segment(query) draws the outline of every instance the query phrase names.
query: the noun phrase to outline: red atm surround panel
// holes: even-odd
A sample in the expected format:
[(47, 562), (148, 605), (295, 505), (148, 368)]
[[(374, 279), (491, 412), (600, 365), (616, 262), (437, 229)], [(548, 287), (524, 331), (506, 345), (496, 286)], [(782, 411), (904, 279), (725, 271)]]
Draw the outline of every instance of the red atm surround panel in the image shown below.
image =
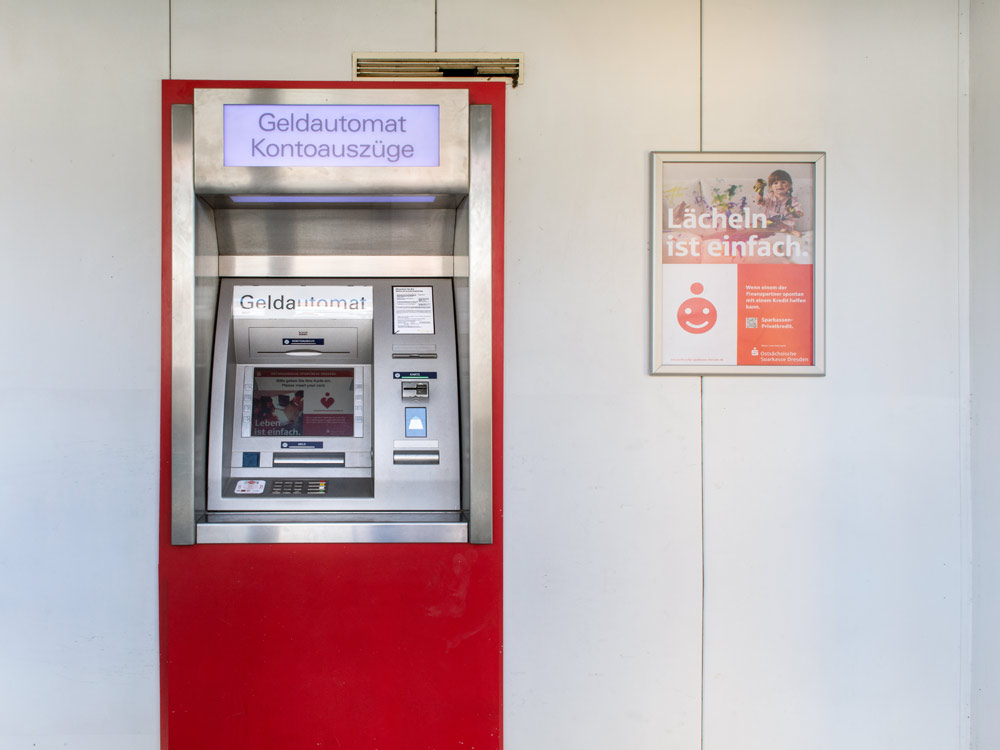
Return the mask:
[[(161, 464), (160, 481), (159, 573), (161, 702), (161, 747), (173, 750), (496, 750), (502, 746), (502, 462), (504, 103), (504, 83), (288, 82), (164, 80), (163, 85)], [(193, 103), (194, 88), (421, 88), (438, 86), (469, 89), (471, 104), (492, 104), (493, 174), (493, 545), (432, 544), (253, 544), (174, 546), (170, 544), (171, 307), (170, 106)]]

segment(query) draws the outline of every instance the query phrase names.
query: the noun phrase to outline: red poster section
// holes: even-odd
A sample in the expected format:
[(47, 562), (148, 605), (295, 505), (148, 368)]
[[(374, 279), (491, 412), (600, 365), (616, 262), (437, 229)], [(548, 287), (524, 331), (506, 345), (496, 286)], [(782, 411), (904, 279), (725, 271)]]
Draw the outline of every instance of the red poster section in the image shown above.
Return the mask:
[(493, 447), (494, 541), (492, 545), (420, 544), (213, 545), (177, 546), (170, 545), (170, 298), (170, 105), (192, 103), (194, 88), (422, 88), (436, 84), (209, 81), (165, 81), (163, 87), (163, 299), (161, 394), (160, 571), (161, 721), (162, 747), (177, 750), (470, 750), (495, 750), (501, 747), (502, 541), (502, 466), (504, 91), (503, 83), (456, 83), (445, 87), (469, 89), (471, 103), (493, 105)]
[(742, 265), (738, 267), (737, 365), (813, 365), (813, 265)]

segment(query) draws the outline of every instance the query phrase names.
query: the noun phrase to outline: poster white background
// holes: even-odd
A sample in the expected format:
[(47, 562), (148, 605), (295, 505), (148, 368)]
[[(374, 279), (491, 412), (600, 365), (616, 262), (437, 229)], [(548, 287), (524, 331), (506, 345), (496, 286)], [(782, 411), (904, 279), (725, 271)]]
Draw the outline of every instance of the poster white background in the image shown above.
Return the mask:
[[(663, 314), (662, 324), (663, 358), (665, 364), (690, 365), (714, 365), (737, 364), (737, 322), (738, 304), (737, 265), (688, 265), (662, 266)], [(715, 324), (702, 333), (694, 333), (684, 329), (678, 320), (678, 309), (688, 309), (687, 302), (693, 299), (703, 299), (714, 305), (717, 315)], [(702, 284), (702, 293), (694, 293), (691, 288), (693, 284)], [(694, 304), (696, 314), (701, 306)]]

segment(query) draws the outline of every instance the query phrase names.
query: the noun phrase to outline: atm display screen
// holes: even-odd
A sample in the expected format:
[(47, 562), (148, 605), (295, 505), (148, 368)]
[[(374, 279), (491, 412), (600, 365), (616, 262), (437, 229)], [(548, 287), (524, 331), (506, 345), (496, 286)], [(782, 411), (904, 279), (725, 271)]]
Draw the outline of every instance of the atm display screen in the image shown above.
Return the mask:
[(251, 437), (291, 436), (315, 436), (352, 437), (354, 433), (354, 386), (355, 374), (353, 368), (320, 369), (254, 368), (253, 379)]

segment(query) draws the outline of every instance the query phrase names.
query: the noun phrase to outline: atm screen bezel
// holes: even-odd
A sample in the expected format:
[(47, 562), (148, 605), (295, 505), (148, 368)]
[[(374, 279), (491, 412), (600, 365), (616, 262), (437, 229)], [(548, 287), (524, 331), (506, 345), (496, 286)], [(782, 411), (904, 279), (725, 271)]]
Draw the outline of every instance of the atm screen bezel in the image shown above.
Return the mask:
[[(316, 449), (357, 449), (366, 438), (370, 444), (370, 410), (367, 406), (369, 395), (366, 381), (370, 381), (370, 365), (329, 364), (319, 365), (249, 363), (236, 365), (232, 398), (233, 413), (231, 449), (233, 453), (246, 452), (269, 452), (299, 448)], [(285, 370), (307, 372), (354, 370), (353, 396), (354, 400), (353, 435), (261, 435), (245, 434), (244, 426), (246, 397), (256, 393), (255, 374), (256, 370)]]

